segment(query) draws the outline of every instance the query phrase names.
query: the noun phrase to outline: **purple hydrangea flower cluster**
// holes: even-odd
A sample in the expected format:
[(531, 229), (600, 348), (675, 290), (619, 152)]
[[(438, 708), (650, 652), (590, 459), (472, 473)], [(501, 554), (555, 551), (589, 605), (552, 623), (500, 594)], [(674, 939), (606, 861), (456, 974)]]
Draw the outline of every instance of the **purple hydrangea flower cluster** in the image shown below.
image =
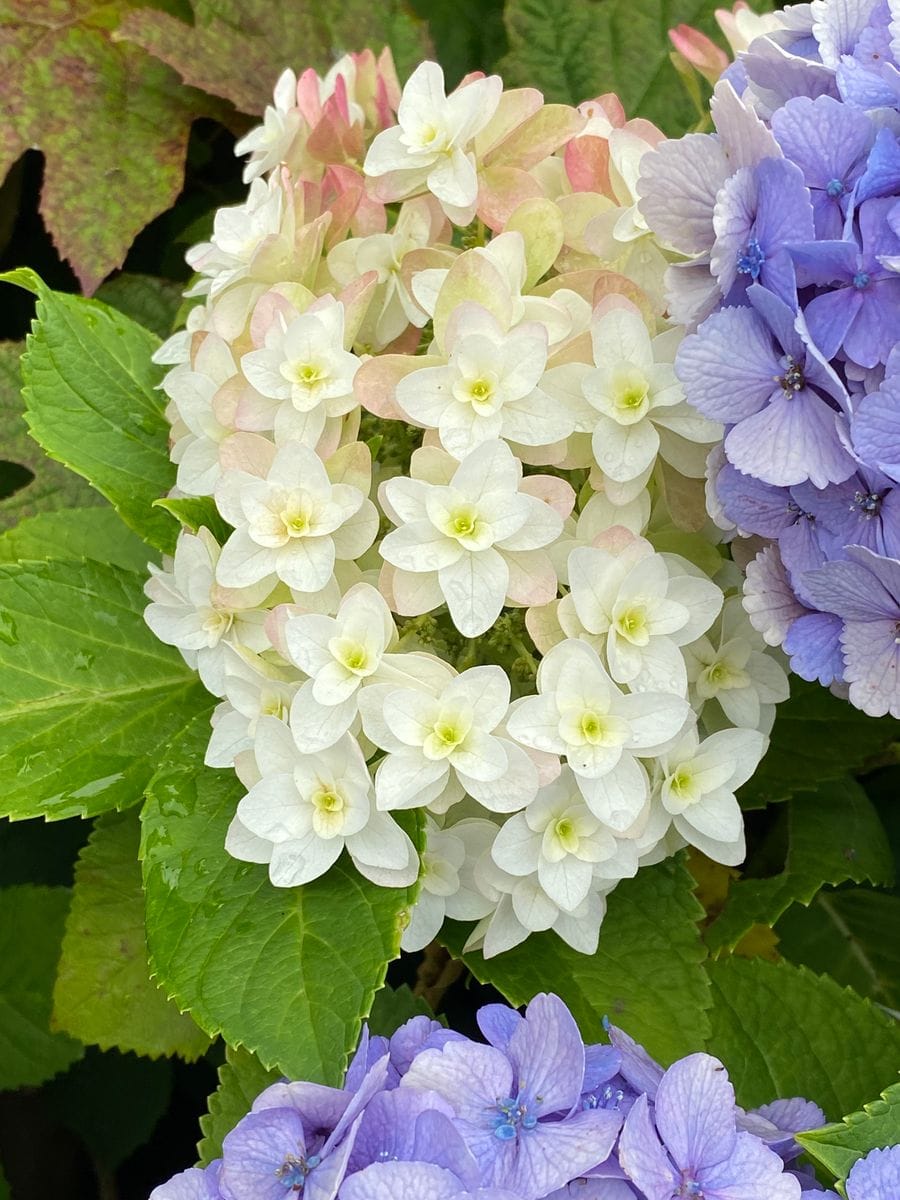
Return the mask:
[(896, 0), (815, 0), (779, 12), (781, 28), (755, 39), (718, 82), (710, 108), (715, 131), (664, 143), (643, 159), (640, 208), (651, 229), (683, 259), (667, 272), (671, 316), (689, 327), (675, 365), (690, 404), (725, 426), (724, 445), (710, 457), (710, 508), (718, 524), (754, 541), (740, 551), (748, 565), (744, 607), (769, 644), (783, 646), (797, 675), (833, 686), (868, 714), (900, 716), (900, 138), (900, 3)]
[(750, 1113), (738, 1108), (724, 1065), (708, 1054), (690, 1054), (665, 1071), (622, 1031), (608, 1026), (610, 1043), (585, 1045), (570, 1012), (558, 997), (541, 993), (522, 1014), (498, 1004), (482, 1008), (477, 1019), (487, 1044), (470, 1040), (425, 1017), (412, 1018), (389, 1039), (364, 1034), (341, 1089), (285, 1080), (266, 1089), (223, 1142), (222, 1157), (204, 1169), (191, 1168), (154, 1190), (150, 1200), (636, 1200), (799, 1200), (813, 1180), (793, 1163), (801, 1151), (792, 1134), (825, 1123), (820, 1108), (802, 1099), (781, 1100)]

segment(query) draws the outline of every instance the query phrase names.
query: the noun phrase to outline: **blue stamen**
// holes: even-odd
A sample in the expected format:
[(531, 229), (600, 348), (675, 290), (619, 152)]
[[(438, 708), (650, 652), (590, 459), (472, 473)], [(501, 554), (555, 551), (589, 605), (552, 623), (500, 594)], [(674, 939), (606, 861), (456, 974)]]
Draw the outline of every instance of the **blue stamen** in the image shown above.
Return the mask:
[(765, 260), (765, 253), (756, 238), (751, 238), (743, 251), (738, 254), (737, 263), (738, 273), (750, 275), (754, 281), (758, 280)]
[(844, 194), (845, 188), (843, 181), (834, 177), (826, 186), (825, 190), (828, 196), (834, 199), (838, 198)]
[(858, 271), (853, 277), (852, 283), (854, 288), (858, 290), (863, 290), (870, 284), (870, 277), (868, 273), (864, 271)]
[(533, 1104), (521, 1091), (519, 1096), (496, 1101), (497, 1112), (493, 1119), (493, 1128), (494, 1136), (505, 1141), (514, 1139), (520, 1132), (534, 1129), (538, 1123), (538, 1116), (529, 1110)]
[(289, 1155), (275, 1173), (285, 1189), (299, 1193), (303, 1192), (307, 1176), (321, 1161), (320, 1155), (313, 1155), (308, 1158), (299, 1158)]

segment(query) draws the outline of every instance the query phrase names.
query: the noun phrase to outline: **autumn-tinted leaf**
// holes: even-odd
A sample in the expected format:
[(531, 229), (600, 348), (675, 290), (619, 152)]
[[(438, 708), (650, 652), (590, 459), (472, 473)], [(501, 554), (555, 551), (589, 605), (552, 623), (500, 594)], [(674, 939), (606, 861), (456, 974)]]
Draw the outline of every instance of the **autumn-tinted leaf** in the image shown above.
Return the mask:
[(194, 24), (190, 26), (170, 15), (150, 8), (137, 9), (124, 19), (119, 32), (177, 70), (185, 82), (233, 102), (241, 111), (260, 114), (271, 99), (273, 84), (284, 67), (291, 66), (299, 73), (310, 65), (324, 72), (342, 52), (370, 47), (377, 52), (386, 44), (391, 46), (402, 77), (428, 52), (426, 27), (414, 17), (402, 0), (387, 0), (374, 6), (365, 0), (333, 0), (329, 3), (294, 5), (275, 3), (271, 0), (193, 0)]
[(90, 293), (110, 271), (121, 264), (134, 237), (153, 218), (170, 207), (180, 191), (189, 129), (193, 118), (221, 110), (204, 95), (183, 87), (169, 68), (131, 43), (114, 41), (112, 36), (125, 2), (99, 4), (92, 0), (0, 0), (0, 72), (3, 78), (4, 118), (0, 135), (0, 180), (27, 148), (41, 148), (46, 159), (40, 211), (60, 254), (71, 263), (85, 290)]

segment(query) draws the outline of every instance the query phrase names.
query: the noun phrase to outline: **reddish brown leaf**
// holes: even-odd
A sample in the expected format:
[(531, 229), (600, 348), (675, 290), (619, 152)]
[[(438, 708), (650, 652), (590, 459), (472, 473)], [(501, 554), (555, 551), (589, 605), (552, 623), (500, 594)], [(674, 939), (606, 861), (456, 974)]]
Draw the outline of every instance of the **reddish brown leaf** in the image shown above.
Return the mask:
[(401, 76), (427, 54), (429, 45), (424, 25), (413, 17), (404, 0), (383, 0), (375, 5), (368, 0), (328, 0), (324, 2), (287, 4), (271, 0), (192, 0), (195, 20), (192, 26), (166, 13), (147, 8), (137, 9), (125, 16), (117, 36), (129, 38), (177, 70), (185, 82), (234, 103), (242, 112), (261, 113), (270, 98), (277, 75), (288, 65), (299, 71), (311, 66), (324, 71), (344, 52), (370, 47), (377, 52), (387, 43), (392, 47)]
[(134, 237), (149, 221), (172, 205), (181, 187), (188, 134), (193, 117), (214, 111), (211, 100), (181, 85), (173, 71), (134, 45), (113, 41), (113, 32), (126, 3), (97, 4), (87, 0), (0, 0), (0, 61), (6, 109), (0, 140), (0, 180), (27, 147), (40, 148), (46, 160), (40, 212), (61, 255), (70, 261), (85, 291), (91, 293), (106, 275), (121, 264)]

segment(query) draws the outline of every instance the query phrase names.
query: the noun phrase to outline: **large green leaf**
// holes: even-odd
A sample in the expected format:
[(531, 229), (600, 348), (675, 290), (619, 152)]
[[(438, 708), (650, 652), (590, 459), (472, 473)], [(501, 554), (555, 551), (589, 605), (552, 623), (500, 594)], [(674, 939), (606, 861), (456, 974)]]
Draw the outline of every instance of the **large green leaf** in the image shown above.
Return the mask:
[(69, 889), (23, 886), (0, 889), (0, 1091), (39, 1084), (65, 1069), (84, 1054), (83, 1046), (65, 1034), (50, 1031), (52, 992), (69, 898)]
[(201, 1167), (207, 1165), (221, 1154), (223, 1139), (250, 1109), (255, 1098), (268, 1086), (282, 1077), (279, 1071), (266, 1069), (253, 1054), (241, 1047), (227, 1046), (225, 1062), (218, 1069), (219, 1085), (208, 1101), (208, 1112), (199, 1119), (203, 1137), (197, 1147)]
[(671, 63), (668, 29), (682, 22), (711, 29), (715, 4), (709, 0), (559, 0), (507, 0), (505, 14), (510, 50), (499, 66), (509, 86), (538, 86), (548, 100), (576, 104), (605, 92), (617, 92), (629, 115), (650, 118), (672, 135), (682, 134), (698, 116)]
[(817, 684), (791, 676), (791, 699), (778, 706), (769, 749), (758, 770), (738, 795), (746, 809), (763, 807), (771, 802), (782, 801), (800, 791), (815, 791), (826, 781), (842, 778), (886, 754), (893, 758), (900, 727), (892, 717), (871, 718)]
[(0, 146), (0, 182), (25, 149), (40, 148), (45, 156), (41, 214), (60, 254), (69, 260), (86, 291), (121, 263), (134, 237), (150, 221), (173, 204), (182, 187), (183, 165), (191, 122), (195, 116), (220, 114), (225, 107), (196, 91), (182, 87), (170, 69), (132, 45), (113, 38), (118, 17), (132, 6), (132, 0), (1, 0), (0, 5), (0, 69), (4, 83), (4, 115)]
[(849, 777), (824, 786), (812, 794), (799, 793), (779, 816), (786, 828), (787, 854), (783, 872), (764, 878), (745, 877), (731, 886), (723, 912), (707, 931), (706, 939), (712, 949), (733, 948), (755, 923), (772, 926), (794, 901), (808, 906), (822, 885), (868, 881), (886, 885), (893, 881), (894, 864), (886, 833), (871, 801), (858, 783)]
[[(70, 508), (45, 512), (26, 518), (0, 535), (0, 562), (14, 562), (20, 560), (41, 560), (51, 558), (68, 560), (85, 558), (139, 572), (145, 571), (150, 560), (158, 561), (160, 555), (126, 527), (113, 509), (104, 504), (93, 508)], [(66, 471), (68, 478), (81, 481), (70, 472)]]
[(2, 434), (0, 451), (0, 530), (9, 528), (22, 518), (41, 512), (78, 506), (104, 505), (103, 498), (87, 482), (47, 456), (29, 434), (24, 418), (20, 361), (25, 348), (24, 342), (0, 342), (0, 427)]
[(54, 1025), (86, 1043), (154, 1057), (177, 1054), (192, 1062), (209, 1047), (209, 1037), (174, 1006), (150, 978), (144, 922), (144, 901), (139, 860), (140, 825), (136, 809), (120, 813), (108, 813), (98, 819), (89, 842), (79, 858), (54, 995)]
[(177, 653), (157, 640), (143, 621), (142, 576), (92, 562), (0, 563), (0, 816), (57, 818), (89, 815), (137, 803), (158, 761), (159, 748), (197, 712), (206, 710), (213, 703)]
[(818, 972), (826, 972), (839, 983), (852, 986), (856, 991), (894, 1010), (900, 1009), (900, 896), (867, 888), (850, 888), (836, 891), (821, 891), (808, 909), (795, 908), (788, 910), (776, 926), (780, 952), (794, 963), (805, 965)]
[(900, 1083), (895, 1083), (885, 1090), (879, 1099), (866, 1104), (863, 1110), (846, 1115), (840, 1122), (800, 1135), (798, 1140), (807, 1152), (843, 1183), (857, 1159), (876, 1148), (900, 1145)]
[(277, 1066), (292, 1076), (336, 1085), (390, 961), (398, 955), (401, 932), (415, 890), (379, 888), (363, 879), (344, 856), (326, 875), (301, 888), (281, 889), (271, 886), (265, 867), (233, 860), (224, 849), (225, 834), (243, 790), (232, 772), (218, 772), (202, 766), (209, 723), (197, 719), (171, 746), (150, 787), (144, 809), (142, 850), (151, 963), (163, 987), (211, 1034), (221, 1032), (230, 1044), (244, 1044), (268, 1067)]
[[(703, 1047), (710, 1028), (706, 1011), (712, 999), (703, 965), (706, 953), (695, 922), (704, 914), (692, 892), (693, 880), (680, 858), (642, 869), (634, 879), (622, 881), (611, 895), (597, 953), (590, 957), (573, 951), (553, 933), (531, 935), (525, 944), (487, 961), (479, 953), (465, 955), (465, 961), (477, 979), (493, 984), (516, 1007), (528, 1001), (539, 991), (556, 991), (572, 1010), (586, 1039), (597, 1040), (604, 1015), (643, 1043), (652, 1055), (666, 1062)], [(450, 950), (459, 954), (468, 929), (451, 922), (443, 930)]]
[(164, 550), (172, 549), (176, 533), (170, 519), (152, 504), (174, 484), (175, 470), (168, 456), (168, 426), (164, 414), (164, 397), (156, 388), (163, 373), (150, 360), (159, 338), (121, 313), (99, 302), (49, 290), (32, 270), (21, 269), (2, 277), (37, 294), (36, 321), (22, 361), (26, 418), (31, 433), (48, 454), (89, 480), (115, 506), (126, 523), (148, 541)]
[(424, 1016), (434, 1019), (434, 1014), (428, 1002), (423, 998), (414, 994), (408, 985), (404, 984), (395, 989), (385, 985), (376, 994), (368, 1020), (369, 1029), (374, 1034), (389, 1037), (403, 1024), (415, 1017)]
[(750, 1108), (777, 1098), (801, 1095), (818, 1103), (831, 1120), (860, 1106), (890, 1081), (900, 1060), (900, 1026), (866, 1000), (830, 979), (789, 963), (734, 957), (709, 962), (708, 971), (713, 986), (712, 1031), (708, 1049), (725, 1063), (733, 1080), (739, 1103)]
[(333, 62), (337, 53), (371, 47), (377, 52), (386, 44), (392, 47), (401, 73), (407, 73), (427, 52), (428, 44), (424, 26), (416, 20), (403, 0), (384, 0), (374, 5), (365, 0), (334, 0), (304, 5), (285, 5), (266, 0), (191, 0), (194, 19), (192, 25), (150, 8), (139, 8), (124, 19), (119, 32), (174, 68), (186, 82), (229, 101), (246, 113), (261, 113), (270, 100), (275, 78), (289, 64), (299, 72), (310, 66), (324, 72)]

